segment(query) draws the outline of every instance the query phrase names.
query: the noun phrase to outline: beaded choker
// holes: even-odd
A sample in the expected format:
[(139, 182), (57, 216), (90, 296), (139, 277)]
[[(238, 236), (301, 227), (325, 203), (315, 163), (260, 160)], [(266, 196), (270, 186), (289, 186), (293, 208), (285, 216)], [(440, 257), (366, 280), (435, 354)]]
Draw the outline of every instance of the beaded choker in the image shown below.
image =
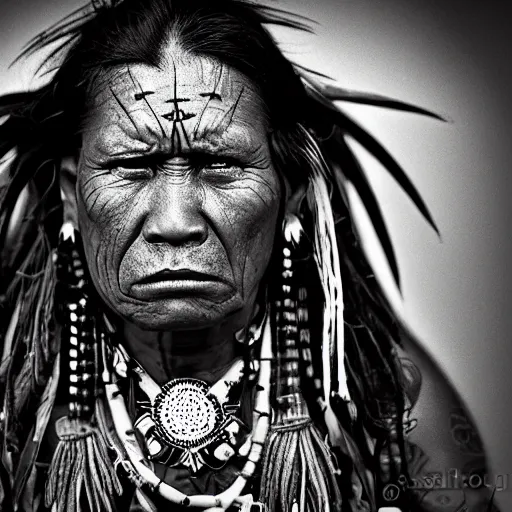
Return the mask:
[(212, 469), (220, 469), (234, 455), (240, 435), (249, 432), (248, 427), (234, 415), (239, 407), (239, 403), (233, 403), (232, 392), (241, 381), (244, 374), (244, 363), (240, 358), (236, 359), (225, 374), (211, 387), (201, 380), (190, 378), (173, 379), (161, 388), (136, 361), (130, 360), (122, 347), (115, 347), (114, 368), (118, 377), (127, 378), (127, 368), (132, 366), (132, 377), (137, 383), (144, 400), (137, 402), (142, 413), (133, 424), (144, 439), (149, 459), (160, 462), (168, 467), (181, 466), (188, 467), (192, 473), (196, 473), (205, 465)]

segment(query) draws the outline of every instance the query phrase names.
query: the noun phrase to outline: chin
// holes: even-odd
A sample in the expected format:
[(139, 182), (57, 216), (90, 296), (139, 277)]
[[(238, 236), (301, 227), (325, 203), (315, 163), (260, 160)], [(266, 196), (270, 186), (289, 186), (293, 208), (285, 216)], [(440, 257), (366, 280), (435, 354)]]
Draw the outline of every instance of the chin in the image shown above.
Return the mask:
[(208, 328), (220, 324), (239, 311), (243, 309), (243, 301), (235, 296), (219, 302), (201, 298), (176, 298), (157, 301), (136, 306), (132, 304), (123, 312), (122, 308), (116, 311), (118, 315), (141, 329), (151, 331), (192, 330)]

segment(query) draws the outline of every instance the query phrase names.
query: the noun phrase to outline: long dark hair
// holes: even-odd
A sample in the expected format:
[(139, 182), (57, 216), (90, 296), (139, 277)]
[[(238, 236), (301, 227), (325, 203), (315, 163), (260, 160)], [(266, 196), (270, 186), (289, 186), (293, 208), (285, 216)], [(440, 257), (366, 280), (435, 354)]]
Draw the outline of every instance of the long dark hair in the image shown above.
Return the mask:
[[(311, 162), (302, 150), (305, 130), (314, 141), (330, 172), (332, 206), (337, 225), (345, 305), (346, 362), (348, 369), (348, 386), (358, 410), (357, 424), (347, 428), (360, 449), (361, 461), (372, 472), (379, 475), (378, 449), (391, 450), (391, 442), (398, 444), (394, 472), (406, 473), (403, 415), (410, 402), (407, 382), (395, 349), (400, 340), (402, 327), (375, 277), (360, 244), (346, 196), (346, 183), (353, 184), (370, 215), (398, 285), (399, 273), (392, 246), (380, 209), (365, 173), (347, 140), (353, 138), (385, 165), (430, 224), (436, 228), (418, 192), (386, 149), (333, 102), (350, 101), (435, 116), (418, 108), (378, 96), (353, 93), (324, 83), (318, 75), (293, 64), (283, 55), (265, 26), (278, 25), (310, 31), (308, 20), (286, 12), (240, 0), (124, 0), (110, 5), (95, 5), (75, 12), (28, 43), (21, 58), (49, 48), (49, 54), (40, 67), (48, 74), (48, 83), (33, 91), (6, 95), (0, 98), (0, 116), (7, 116), (0, 128), (0, 158), (9, 158), (7, 183), (0, 191), (0, 341), (9, 344), (8, 356), (0, 368), (0, 389), (8, 414), (4, 423), (3, 442), (17, 459), (30, 428), (30, 406), (39, 400), (59, 348), (50, 308), (34, 327), (34, 318), (44, 280), (52, 280), (47, 262), (51, 250), (56, 247), (62, 216), (57, 174), (62, 158), (79, 153), (82, 129), (91, 100), (110, 70), (132, 63), (159, 65), (161, 47), (171, 33), (186, 51), (213, 58), (242, 72), (257, 85), (270, 115), (270, 141), (275, 165), (294, 187), (307, 182)], [(7, 319), (18, 314), (20, 328), (12, 335)], [(376, 451), (369, 450), (366, 432), (375, 440)], [(24, 303), (16, 310), (20, 294), (24, 294)], [(25, 356), (34, 352), (41, 353), (37, 358)]]

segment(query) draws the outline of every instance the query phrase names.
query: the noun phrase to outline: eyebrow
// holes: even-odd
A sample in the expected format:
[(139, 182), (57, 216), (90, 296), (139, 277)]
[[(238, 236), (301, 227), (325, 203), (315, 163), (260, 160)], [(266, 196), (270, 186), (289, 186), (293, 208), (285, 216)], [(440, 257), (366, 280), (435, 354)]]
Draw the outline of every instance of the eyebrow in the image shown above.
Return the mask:
[(214, 138), (223, 138), (225, 134), (228, 130), (232, 123), (234, 115), (238, 107), (241, 98), (246, 88), (242, 87), (235, 102), (231, 106), (222, 116), (221, 119), (212, 124), (211, 122), (206, 126), (200, 127), (203, 116), (208, 107), (210, 99), (208, 102), (203, 108), (196, 125), (193, 130), (192, 136), (192, 140), (196, 140), (200, 137), (204, 138), (210, 136)]
[(253, 152), (255, 144), (257, 146), (257, 141), (245, 132), (242, 136), (239, 132), (230, 132), (229, 134), (224, 130), (219, 130), (218, 127), (207, 127), (204, 132), (202, 130), (196, 135), (191, 138), (190, 145), (190, 150), (194, 151), (198, 149), (229, 150)]
[[(151, 156), (171, 154), (173, 150), (170, 137), (163, 137), (157, 132), (152, 133), (153, 140), (147, 140), (141, 132), (131, 133), (123, 129), (120, 133), (116, 134), (113, 140), (109, 141), (105, 147), (106, 140), (102, 138), (96, 139), (95, 149), (101, 152), (105, 158), (128, 158), (140, 156)], [(259, 142), (245, 131), (230, 131), (220, 130), (216, 127), (211, 127), (201, 131), (195, 136), (191, 137), (188, 147), (182, 149), (183, 154), (198, 153), (213, 151), (232, 153), (243, 153), (251, 154), (256, 151)], [(124, 147), (121, 151), (116, 151), (120, 144)], [(143, 148), (137, 144), (141, 142), (147, 146)]]

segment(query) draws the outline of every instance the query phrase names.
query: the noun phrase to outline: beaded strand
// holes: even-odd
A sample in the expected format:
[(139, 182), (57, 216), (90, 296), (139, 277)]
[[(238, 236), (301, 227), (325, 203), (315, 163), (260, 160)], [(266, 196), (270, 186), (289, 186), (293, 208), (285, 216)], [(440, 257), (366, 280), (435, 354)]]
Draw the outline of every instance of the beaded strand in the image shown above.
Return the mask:
[(239, 451), (240, 455), (247, 456), (245, 464), (239, 475), (231, 485), (224, 491), (216, 496), (204, 495), (198, 495), (188, 496), (161, 480), (157, 476), (148, 465), (136, 438), (133, 424), (128, 414), (125, 402), (117, 384), (112, 381), (112, 377), (103, 374), (106, 395), (115, 429), (129, 459), (124, 462), (129, 464), (140, 478), (136, 485), (146, 484), (164, 498), (173, 503), (188, 507), (226, 509), (235, 502), (245, 506), (246, 502), (240, 496), (249, 479), (253, 476), (259, 462), (269, 428), (271, 364), (272, 357), (270, 324), (266, 319), (262, 340), (260, 369), (253, 413), (254, 419), (252, 433)]

